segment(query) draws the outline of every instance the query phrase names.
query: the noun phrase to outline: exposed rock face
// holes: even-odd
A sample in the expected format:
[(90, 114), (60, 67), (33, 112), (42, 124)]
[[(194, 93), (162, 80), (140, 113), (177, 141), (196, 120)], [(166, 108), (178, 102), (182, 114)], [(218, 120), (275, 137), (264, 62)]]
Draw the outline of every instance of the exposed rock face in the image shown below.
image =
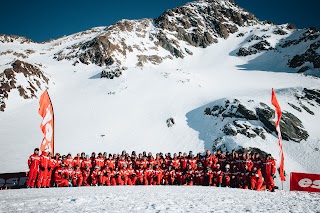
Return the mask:
[(172, 117), (166, 120), (167, 127), (172, 127), (175, 123), (174, 119)]
[[(247, 109), (245, 102), (242, 102), (236, 99), (231, 100), (227, 100), (221, 105), (216, 105), (211, 108), (206, 108), (204, 112), (205, 115), (212, 116), (219, 118), (223, 121), (223, 120), (228, 118), (230, 122), (226, 123), (221, 130), (225, 135), (230, 136), (234, 136), (241, 134), (249, 138), (254, 138), (259, 137), (262, 139), (266, 139), (266, 134), (277, 134), (276, 132), (274, 120), (275, 116), (275, 111), (269, 106), (263, 103), (255, 104), (255, 107), (251, 109)], [(304, 128), (303, 124), (296, 116), (289, 112), (283, 111), (280, 126), (282, 133), (282, 138), (285, 140), (290, 140), (295, 142), (299, 142), (305, 140), (309, 137), (308, 133)], [(311, 97), (313, 101), (318, 100), (320, 92), (312, 90), (312, 91), (305, 94), (315, 94)], [(249, 100), (248, 103), (252, 104), (255, 101)], [(260, 123), (264, 125), (256, 125)]]
[(238, 31), (238, 27), (258, 23), (258, 20), (251, 14), (236, 6), (234, 2), (232, 1), (204, 0), (206, 1), (192, 2), (187, 4), (167, 11), (155, 20), (155, 25), (161, 29), (169, 31), (180, 40), (185, 41), (191, 45), (197, 47), (202, 47), (204, 48), (217, 41), (215, 38), (219, 37), (226, 38), (228, 37), (230, 33), (234, 33)]
[(24, 98), (24, 99), (28, 99), (35, 98), (38, 91), (43, 89), (41, 85), (47, 85), (49, 80), (40, 69), (39, 67), (19, 60), (17, 60), (12, 64), (12, 68), (5, 69), (3, 73), (0, 73), (0, 111), (4, 111), (6, 107), (5, 99), (7, 99), (11, 90), (16, 89), (19, 91), (20, 96)]
[(288, 103), (291, 107), (300, 112), (301, 112), (304, 110), (308, 113), (312, 115), (314, 115), (314, 112), (309, 109), (306, 105), (307, 104), (313, 106), (316, 104), (320, 106), (320, 90), (314, 89), (310, 89), (304, 88), (303, 90), (303, 94), (301, 95), (299, 94), (295, 95), (295, 97), (299, 102), (300, 107), (297, 106), (291, 103)]
[[(290, 68), (291, 67), (294, 68), (299, 67), (303, 65), (308, 62), (312, 64), (314, 68), (320, 68), (320, 54), (317, 53), (318, 48), (319, 50), (320, 45), (320, 41), (319, 41), (312, 43), (310, 46), (303, 54), (294, 56), (288, 63)], [(306, 71), (305, 69), (304, 71)]]
[(310, 67), (308, 66), (303, 66), (307, 63), (311, 63), (313, 66), (313, 68), (320, 68), (320, 53), (319, 55), (320, 49), (320, 31), (314, 28), (309, 28), (304, 31), (304, 32), (300, 38), (293, 40), (288, 40), (281, 45), (280, 46), (280, 47), (285, 48), (295, 45), (306, 42), (311, 42), (309, 46), (305, 49), (304, 53), (297, 55), (296, 55), (288, 61), (288, 66), (294, 68), (301, 68), (297, 71), (300, 72), (304, 72), (310, 69)]
[[(288, 34), (288, 33), (280, 28), (276, 29), (273, 33), (279, 35), (284, 35)], [(289, 29), (290, 29), (290, 28), (289, 27)]]
[[(261, 41), (247, 48), (243, 47), (242, 46), (236, 54), (239, 56), (245, 56), (252, 55), (258, 53), (262, 51), (266, 51), (274, 49), (270, 44), (268, 41), (264, 40)], [(258, 37), (257, 40), (260, 40), (260, 37)]]
[(113, 79), (116, 78), (120, 77), (122, 74), (123, 69), (120, 70), (119, 68), (114, 68), (116, 69), (103, 70), (101, 73), (101, 78)]

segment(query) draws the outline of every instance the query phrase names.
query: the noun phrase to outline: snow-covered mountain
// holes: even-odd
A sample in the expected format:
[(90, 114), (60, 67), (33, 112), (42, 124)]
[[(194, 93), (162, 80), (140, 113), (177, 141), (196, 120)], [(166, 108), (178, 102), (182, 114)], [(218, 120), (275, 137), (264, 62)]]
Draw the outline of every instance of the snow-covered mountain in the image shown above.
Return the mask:
[[(117, 152), (124, 150), (163, 152), (193, 151), (198, 152), (213, 148), (234, 149), (255, 147), (278, 157), (277, 139), (273, 126), (273, 108), (270, 103), (271, 88), (275, 88), (284, 113), (281, 126), (283, 130), (286, 159), (286, 171), (302, 171), (315, 172), (320, 171), (319, 157), (320, 135), (318, 128), (320, 115), (319, 90), (320, 62), (319, 53), (320, 32), (315, 28), (297, 29), (291, 24), (276, 25), (267, 21), (259, 21), (254, 15), (239, 7), (231, 0), (200, 0), (166, 11), (156, 19), (122, 20), (111, 26), (94, 28), (71, 35), (40, 43), (18, 36), (0, 35), (0, 129), (1, 159), (0, 172), (9, 172), (26, 170), (26, 161), (33, 148), (39, 146), (42, 136), (39, 126), (41, 118), (37, 113), (39, 96), (45, 88), (49, 89), (55, 112), (55, 144), (57, 152), (68, 153), (100, 151)], [(174, 125), (169, 127), (166, 122), (170, 118), (174, 119)]]

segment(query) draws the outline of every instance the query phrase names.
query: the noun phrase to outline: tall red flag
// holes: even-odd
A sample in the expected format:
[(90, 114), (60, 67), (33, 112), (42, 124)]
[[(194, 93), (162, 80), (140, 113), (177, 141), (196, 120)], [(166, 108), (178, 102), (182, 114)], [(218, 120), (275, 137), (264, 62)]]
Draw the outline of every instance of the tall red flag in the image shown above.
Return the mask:
[(282, 114), (282, 112), (279, 104), (277, 100), (276, 95), (274, 91), (274, 89), (272, 89), (272, 97), (271, 101), (273, 106), (275, 107), (276, 111), (277, 119), (275, 124), (277, 133), (278, 133), (278, 144), (280, 148), (280, 177), (281, 181), (286, 181), (286, 179), (284, 175), (284, 154), (282, 144), (282, 138), (280, 128), (280, 121)]
[(41, 123), (40, 127), (44, 135), (44, 137), (40, 146), (40, 149), (43, 153), (43, 151), (47, 151), (53, 154), (54, 154), (54, 113), (51, 101), (47, 90), (45, 90), (41, 96), (40, 99), (39, 104), (40, 106), (38, 112), (42, 117), (43, 119)]

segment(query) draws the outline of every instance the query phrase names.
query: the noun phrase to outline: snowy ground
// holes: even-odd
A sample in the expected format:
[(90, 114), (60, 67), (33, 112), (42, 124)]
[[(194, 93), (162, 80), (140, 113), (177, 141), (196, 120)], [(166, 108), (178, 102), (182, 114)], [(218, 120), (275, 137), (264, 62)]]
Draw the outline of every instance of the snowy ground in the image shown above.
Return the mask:
[(117, 186), (115, 187), (97, 187), (67, 188), (59, 189), (55, 188), (47, 189), (28, 189), (0, 191), (0, 212), (90, 212), (94, 211), (105, 212), (305, 212), (320, 212), (320, 193), (314, 193), (293, 192), (279, 191), (274, 193), (268, 192), (260, 192), (248, 190), (210, 187), (186, 186), (146, 186), (124, 187)]

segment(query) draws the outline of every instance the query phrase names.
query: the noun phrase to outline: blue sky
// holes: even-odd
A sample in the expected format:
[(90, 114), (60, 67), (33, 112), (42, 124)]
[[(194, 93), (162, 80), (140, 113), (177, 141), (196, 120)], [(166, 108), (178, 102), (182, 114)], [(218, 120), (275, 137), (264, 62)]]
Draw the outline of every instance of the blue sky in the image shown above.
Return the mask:
[[(154, 18), (159, 16), (166, 10), (184, 4), (190, 0), (138, 0), (134, 1), (122, 0), (115, 1), (99, 0), (57, 0), (53, 1), (35, 0), (18, 0), (12, 1), (6, 0), (1, 2), (0, 23), (0, 34), (11, 34), (25, 36), (36, 41), (42, 41), (82, 31), (93, 27), (110, 25), (123, 18), (129, 19), (150, 18)], [(269, 20), (278, 24), (290, 22), (295, 24), (299, 28), (314, 26), (320, 28), (320, 14), (319, 10), (320, 6), (320, 0), (235, 0), (235, 2), (254, 14), (261, 20)]]

